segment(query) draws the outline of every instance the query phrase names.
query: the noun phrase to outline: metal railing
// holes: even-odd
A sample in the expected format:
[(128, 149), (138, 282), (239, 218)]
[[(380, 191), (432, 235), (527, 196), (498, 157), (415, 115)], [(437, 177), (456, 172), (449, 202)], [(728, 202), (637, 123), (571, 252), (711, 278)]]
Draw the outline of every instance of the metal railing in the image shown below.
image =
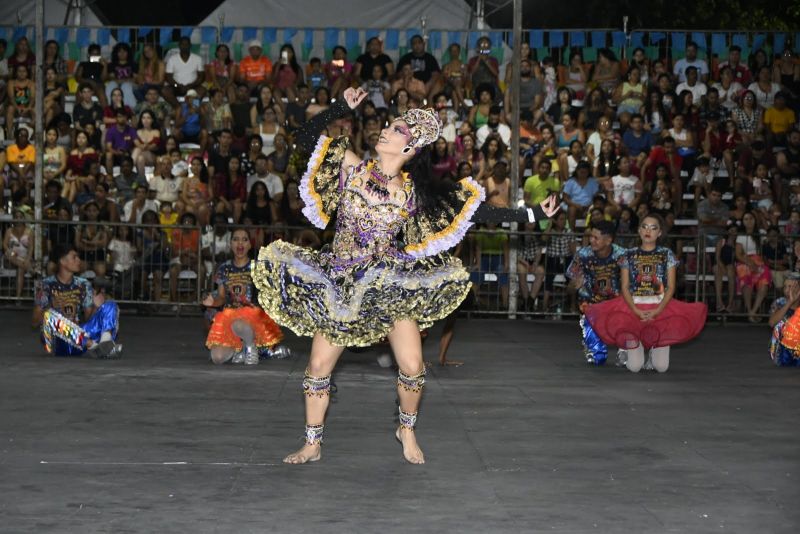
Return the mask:
[[(250, 232), (254, 257), (260, 247), (278, 239), (300, 242), (310, 234), (322, 235), (307, 227), (265, 226), (226, 226), (219, 229), (194, 227), (79, 221), (23, 221), (31, 231), (36, 224), (41, 224), (47, 252), (51, 252), (56, 244), (68, 242), (76, 247), (83, 263), (81, 274), (125, 307), (175, 314), (198, 312), (204, 293), (214, 290), (213, 275), (218, 265), (232, 256), (225, 245), (233, 228), (245, 228)], [(472, 295), (461, 309), (462, 313), (481, 316), (547, 318), (557, 319), (578, 316), (577, 288), (565, 274), (574, 252), (562, 255), (549, 254), (547, 237), (540, 232), (513, 232), (503, 229), (499, 231), (475, 230), (469, 233), (456, 252), (470, 274), (473, 284)], [(675, 299), (708, 302), (713, 315), (723, 319), (748, 316), (739, 292), (734, 289), (736, 280), (727, 278), (736, 270), (716, 270), (715, 248), (706, 236), (674, 234), (664, 240), (680, 260)], [(56, 265), (47, 255), (42, 266), (22, 261), (10, 247), (0, 253), (0, 302), (31, 304), (40, 278), (55, 273)], [(776, 286), (780, 273), (770, 285), (758, 315), (765, 317), (770, 304), (783, 292)], [(732, 299), (737, 307), (724, 315), (715, 313), (717, 274), (722, 282), (720, 298), (725, 305)], [(570, 243), (572, 251), (589, 244), (586, 233), (556, 234)], [(518, 284), (518, 302), (513, 313), (508, 298), (510, 284)], [(517, 246), (518, 265), (508, 265), (505, 251)], [(617, 236), (617, 244), (635, 246), (636, 235)], [(787, 258), (794, 258), (789, 247), (797, 237), (783, 237)], [(7, 220), (0, 224), (3, 234), (18, 221)], [(484, 239), (490, 233), (495, 239)], [(737, 293), (730, 299), (730, 290)]]

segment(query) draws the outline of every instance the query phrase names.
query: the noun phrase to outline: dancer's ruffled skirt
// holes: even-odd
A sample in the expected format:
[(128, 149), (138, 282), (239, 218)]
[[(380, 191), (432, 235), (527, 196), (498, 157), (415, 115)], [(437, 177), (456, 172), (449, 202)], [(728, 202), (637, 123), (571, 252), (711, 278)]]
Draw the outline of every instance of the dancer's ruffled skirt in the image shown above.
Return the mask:
[(800, 313), (796, 313), (790, 317), (782, 319), (773, 329), (772, 337), (770, 347), (770, 355), (776, 365), (785, 366), (800, 367)]
[(414, 320), (422, 330), (453, 312), (468, 295), (471, 286), (469, 276), (458, 259), (445, 254), (418, 259), (408, 259), (387, 255), (344, 266), (335, 262), (333, 254), (298, 247), (282, 241), (277, 241), (261, 249), (258, 259), (254, 264), (252, 276), (258, 290), (260, 304), (275, 321), (299, 335), (310, 336), (319, 333), (336, 346), (369, 346), (385, 338), (398, 320)]
[[(640, 343), (646, 348), (670, 346), (688, 341), (697, 336), (705, 326), (708, 307), (703, 303), (688, 303), (674, 299), (670, 300), (666, 307), (653, 321), (643, 321), (633, 313), (622, 297), (617, 298), (590, 306), (586, 313), (592, 326), (604, 342), (625, 349), (635, 349)], [(658, 304), (637, 304), (637, 308), (645, 310), (657, 308)]]
[(206, 346), (210, 349), (216, 346), (233, 348), (238, 351), (242, 349), (242, 339), (232, 331), (232, 324), (238, 320), (244, 321), (251, 326), (254, 334), (254, 344), (260, 350), (273, 347), (282, 341), (283, 334), (279, 326), (260, 308), (250, 306), (237, 308), (226, 308), (215, 315), (206, 340)]

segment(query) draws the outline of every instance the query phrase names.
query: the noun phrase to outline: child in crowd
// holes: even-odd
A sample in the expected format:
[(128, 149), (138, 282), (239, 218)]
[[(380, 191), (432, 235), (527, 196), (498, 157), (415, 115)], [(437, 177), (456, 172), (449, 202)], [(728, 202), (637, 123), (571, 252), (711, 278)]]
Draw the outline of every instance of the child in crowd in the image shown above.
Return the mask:
[(710, 164), (710, 160), (706, 157), (701, 157), (697, 159), (697, 165), (690, 181), (689, 186), (694, 190), (694, 201), (695, 203), (699, 202), (701, 196), (708, 196), (711, 187), (715, 177)]
[(322, 67), (322, 64), (320, 58), (314, 57), (309, 60), (309, 67), (308, 82), (314, 93), (319, 87), (327, 87), (327, 79)]

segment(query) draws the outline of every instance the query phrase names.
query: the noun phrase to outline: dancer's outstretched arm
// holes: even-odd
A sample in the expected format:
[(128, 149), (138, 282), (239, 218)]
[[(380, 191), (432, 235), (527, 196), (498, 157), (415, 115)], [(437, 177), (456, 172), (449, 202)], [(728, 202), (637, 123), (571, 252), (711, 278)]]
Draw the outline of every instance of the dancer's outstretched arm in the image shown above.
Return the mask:
[(529, 208), (500, 208), (492, 206), (486, 203), (480, 205), (471, 219), (471, 221), (479, 223), (490, 222), (508, 222), (531, 223), (549, 218), (558, 211), (559, 205), (555, 195), (551, 195), (539, 204)]

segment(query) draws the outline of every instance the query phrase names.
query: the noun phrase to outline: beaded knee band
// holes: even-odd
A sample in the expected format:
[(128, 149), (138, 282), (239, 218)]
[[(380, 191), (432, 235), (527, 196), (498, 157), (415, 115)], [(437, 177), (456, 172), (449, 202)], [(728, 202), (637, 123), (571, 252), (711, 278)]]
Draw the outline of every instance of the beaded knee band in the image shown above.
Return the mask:
[(406, 374), (399, 370), (397, 382), (399, 387), (401, 387), (406, 391), (410, 391), (418, 394), (424, 388), (426, 371), (423, 366), (423, 369), (419, 374), (411, 376)]
[(313, 445), (322, 444), (323, 440), (324, 424), (319, 424), (317, 425), (306, 425), (305, 430), (305, 443), (309, 445)]
[(303, 382), (303, 388), (304, 392), (307, 397), (316, 396), (321, 398), (330, 395), (330, 385), (331, 377), (330, 375), (323, 377), (315, 377), (310, 375), (307, 369), (306, 369)]
[(409, 430), (414, 431), (418, 413), (408, 413), (399, 408), (399, 421), (401, 426)]

